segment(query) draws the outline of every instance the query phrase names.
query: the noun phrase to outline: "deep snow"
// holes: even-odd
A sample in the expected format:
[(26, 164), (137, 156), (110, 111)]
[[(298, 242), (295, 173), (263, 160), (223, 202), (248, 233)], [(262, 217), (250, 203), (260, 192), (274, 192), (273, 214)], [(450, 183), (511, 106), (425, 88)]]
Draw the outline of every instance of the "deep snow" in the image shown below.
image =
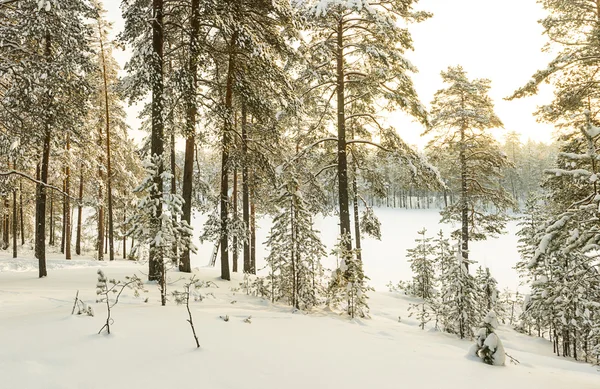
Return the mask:
[[(202, 349), (195, 350), (185, 308), (171, 302), (165, 307), (160, 306), (157, 285), (147, 284), (148, 294), (137, 299), (128, 291), (113, 311), (112, 335), (96, 335), (104, 323), (105, 306), (95, 303), (96, 270), (100, 265), (108, 278), (121, 278), (136, 273), (145, 280), (146, 265), (122, 261), (112, 263), (78, 259), (67, 262), (55, 254), (51, 255), (47, 278), (39, 279), (30, 252), (22, 259), (10, 260), (8, 252), (0, 252), (0, 388), (14, 389), (93, 388), (183, 388), (200, 387), (212, 389), (331, 388), (481, 388), (597, 389), (600, 385), (600, 372), (593, 366), (554, 356), (549, 341), (520, 334), (504, 326), (497, 331), (508, 353), (521, 361), (519, 366), (493, 367), (467, 356), (472, 341), (462, 341), (451, 335), (420, 329), (416, 321), (408, 317), (407, 309), (412, 299), (383, 291), (370, 293), (371, 320), (355, 320), (322, 310), (306, 314), (231, 290), (241, 282), (237, 274), (231, 282), (218, 280), (218, 269), (202, 268), (194, 270), (200, 278), (216, 282), (219, 288), (204, 289), (201, 293), (214, 293), (191, 305)], [(365, 246), (367, 272), (379, 290), (390, 280), (407, 279), (411, 276), (404, 258), (404, 249), (411, 246), (417, 230), (428, 220), (438, 221), (435, 212), (380, 211), (385, 236), (382, 242), (369, 242)], [(501, 283), (515, 282), (516, 278), (498, 270), (510, 269), (508, 241), (481, 251)], [(83, 299), (94, 307), (95, 317), (69, 315), (77, 289)], [(181, 289), (183, 273), (170, 272), (169, 289)], [(327, 239), (335, 236), (335, 223), (329, 220), (321, 226)], [(200, 252), (198, 264), (207, 263)], [(248, 316), (252, 316), (252, 324), (243, 323)], [(229, 314), (229, 323), (218, 318)], [(210, 252), (210, 244), (201, 249)]]

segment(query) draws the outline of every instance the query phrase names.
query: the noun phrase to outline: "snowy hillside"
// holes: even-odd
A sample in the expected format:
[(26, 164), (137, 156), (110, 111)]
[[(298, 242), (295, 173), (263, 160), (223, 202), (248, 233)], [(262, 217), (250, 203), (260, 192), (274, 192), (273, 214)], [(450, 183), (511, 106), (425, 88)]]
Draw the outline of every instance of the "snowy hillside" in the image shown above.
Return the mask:
[[(81, 259), (66, 261), (53, 254), (48, 264), (49, 277), (37, 279), (36, 262), (31, 253), (13, 261), (6, 252), (0, 252), (0, 373), (2, 388), (183, 388), (199, 386), (212, 389), (236, 388), (395, 388), (407, 385), (416, 388), (499, 388), (592, 389), (600, 386), (600, 372), (593, 366), (554, 356), (549, 341), (522, 335), (503, 325), (498, 332), (508, 353), (522, 363), (501, 368), (488, 366), (467, 356), (472, 341), (461, 341), (452, 335), (436, 332), (429, 326), (423, 331), (406, 310), (413, 299), (389, 292), (384, 286), (387, 282), (411, 278), (411, 273), (405, 258), (406, 248), (413, 247), (417, 229), (426, 226), (434, 234), (439, 215), (436, 211), (399, 211), (379, 209), (384, 233), (382, 242), (370, 240), (365, 242), (365, 269), (377, 291), (370, 294), (371, 320), (354, 320), (323, 310), (309, 313), (292, 311), (289, 306), (277, 305), (232, 289), (237, 288), (242, 280), (238, 273), (231, 282), (220, 281), (218, 269), (204, 268), (213, 246), (210, 242), (202, 245), (194, 261), (199, 279), (213, 281), (218, 287), (200, 289), (203, 300), (190, 303), (202, 349), (196, 351), (184, 307), (172, 302), (161, 308), (156, 284), (145, 284), (149, 292), (136, 299), (128, 289), (113, 310), (112, 335), (97, 335), (105, 320), (106, 306), (96, 303), (96, 271), (100, 267), (110, 279), (136, 274), (145, 281), (147, 265), (121, 261), (113, 263)], [(474, 244), (473, 257), (491, 268), (501, 287), (517, 285), (517, 276), (511, 268), (516, 260), (515, 237), (510, 233), (496, 240)], [(80, 297), (94, 309), (95, 317), (70, 315), (77, 290)], [(326, 243), (331, 247), (336, 233), (334, 219), (326, 218), (318, 222)], [(181, 290), (186, 274), (169, 272), (169, 290)], [(268, 220), (262, 220), (258, 240), (263, 239), (268, 229)], [(230, 316), (227, 323), (220, 317)], [(251, 323), (244, 322), (251, 315)]]
[[(197, 272), (201, 278), (215, 282), (219, 288), (201, 289), (204, 301), (192, 303), (192, 310), (202, 349), (195, 349), (184, 306), (172, 304), (160, 308), (156, 285), (147, 285), (148, 295), (137, 299), (127, 292), (113, 311), (114, 324), (112, 335), (96, 335), (105, 320), (105, 306), (95, 303), (96, 267), (101, 265), (108, 277), (123, 278), (136, 272), (142, 278), (145, 268), (135, 264), (120, 262), (107, 264), (75, 259), (70, 267), (56, 266), (61, 260), (51, 260), (49, 278), (38, 279), (34, 271), (0, 272), (0, 375), (3, 388), (176, 388), (201, 387), (214, 389), (227, 388), (394, 388), (406, 386), (417, 388), (501, 388), (590, 389), (599, 387), (600, 374), (594, 367), (553, 356), (549, 345), (545, 341), (524, 336), (504, 327), (498, 331), (509, 353), (522, 363), (501, 368), (488, 366), (465, 356), (472, 342), (461, 341), (450, 335), (420, 330), (416, 322), (407, 317), (406, 309), (411, 300), (390, 293), (378, 292), (370, 296), (372, 320), (353, 320), (324, 311), (305, 314), (230, 290), (237, 282), (226, 283), (218, 280), (218, 271), (203, 268)], [(70, 315), (77, 289), (81, 298), (93, 306), (95, 317)], [(180, 273), (171, 273), (169, 289), (174, 290), (182, 284)], [(11, 262), (3, 252), (0, 262), (5, 266)], [(225, 322), (218, 317), (229, 315), (230, 320)], [(252, 315), (251, 324), (243, 321)]]

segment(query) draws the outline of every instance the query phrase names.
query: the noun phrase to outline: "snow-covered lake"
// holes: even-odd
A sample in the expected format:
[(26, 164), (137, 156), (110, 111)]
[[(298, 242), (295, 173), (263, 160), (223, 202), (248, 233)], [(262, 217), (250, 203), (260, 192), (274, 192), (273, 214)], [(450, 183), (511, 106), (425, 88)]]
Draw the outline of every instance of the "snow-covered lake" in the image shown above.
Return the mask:
[[(378, 241), (370, 238), (362, 239), (363, 257), (366, 275), (371, 279), (370, 285), (379, 291), (387, 290), (386, 285), (391, 281), (395, 283), (400, 280), (408, 280), (413, 276), (405, 256), (407, 249), (413, 247), (418, 236), (417, 232), (425, 226), (429, 236), (435, 236), (441, 228), (447, 236), (453, 228), (447, 224), (440, 224), (439, 210), (430, 209), (420, 210), (413, 210), (386, 208), (376, 208), (375, 212), (382, 224), (382, 240)], [(527, 290), (524, 286), (519, 287), (519, 280), (516, 272), (513, 268), (519, 259), (517, 248), (517, 221), (512, 221), (508, 224), (506, 234), (480, 242), (471, 242), (471, 259), (478, 262), (476, 266), (488, 267), (499, 283), (501, 289), (508, 287), (512, 290)], [(199, 244), (198, 236), (207, 217), (199, 215), (193, 221), (196, 237), (194, 243), (199, 246), (198, 253), (192, 256), (192, 266), (203, 267), (208, 264), (214, 245), (211, 241)], [(317, 217), (315, 221), (316, 228), (321, 231), (322, 241), (330, 251), (336, 241), (338, 234), (338, 219), (332, 215), (328, 217)], [(264, 259), (268, 254), (268, 249), (261, 243), (266, 240), (271, 223), (267, 216), (257, 220), (257, 268), (264, 268)], [(335, 266), (335, 259), (331, 258), (324, 265), (331, 267)]]

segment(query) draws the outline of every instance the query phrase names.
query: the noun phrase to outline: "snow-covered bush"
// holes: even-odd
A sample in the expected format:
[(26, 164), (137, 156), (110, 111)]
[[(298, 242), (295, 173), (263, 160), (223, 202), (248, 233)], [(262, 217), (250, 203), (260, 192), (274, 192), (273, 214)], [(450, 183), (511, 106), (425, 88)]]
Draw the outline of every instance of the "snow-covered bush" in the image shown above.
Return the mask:
[(495, 332), (499, 324), (495, 312), (489, 311), (483, 321), (482, 327), (478, 330), (477, 335), (476, 343), (471, 349), (472, 354), (480, 358), (485, 363), (490, 365), (501, 366), (505, 365), (506, 356), (504, 348), (500, 339)]

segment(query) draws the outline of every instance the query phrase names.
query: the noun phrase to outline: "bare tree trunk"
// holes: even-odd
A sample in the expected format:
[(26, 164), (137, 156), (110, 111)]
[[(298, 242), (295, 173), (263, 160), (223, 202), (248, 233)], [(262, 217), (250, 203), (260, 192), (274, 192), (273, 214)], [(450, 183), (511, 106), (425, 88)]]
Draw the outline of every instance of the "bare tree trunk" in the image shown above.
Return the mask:
[(469, 230), (468, 209), (469, 205), (468, 196), (467, 170), (465, 130), (464, 126), (461, 130), (461, 141), (459, 155), (461, 171), (461, 220), (462, 226), (461, 230), (462, 250), (462, 255), (465, 262), (465, 266), (468, 272), (468, 261), (469, 255), (468, 251), (469, 245)]
[(51, 188), (50, 191), (50, 221), (49, 228), (50, 226), (49, 237), (49, 243), (52, 247), (53, 246), (55, 242), (55, 231), (54, 210), (54, 192)]
[(105, 227), (105, 231), (104, 250), (104, 254), (107, 254), (108, 252), (108, 224), (105, 217), (105, 224), (104, 222)]
[(10, 238), (9, 234), (10, 226), (10, 200), (7, 194), (4, 198), (2, 221), (3, 228), (2, 241), (3, 239), (2, 245), (2, 249), (8, 249), (10, 245), (9, 242)]
[(81, 255), (81, 246), (82, 224), (82, 211), (83, 203), (82, 205), (83, 197), (83, 164), (80, 164), (80, 177), (78, 199), (78, 207), (77, 222), (76, 241), (76, 245), (75, 249), (77, 255)]
[(250, 238), (249, 234), (250, 222), (249, 187), (248, 155), (247, 148), (248, 143), (247, 114), (245, 104), (243, 102), (242, 107), (241, 119), (242, 139), (242, 188), (242, 210), (245, 229), (245, 238), (243, 244), (243, 273), (249, 273), (251, 269), (250, 252)]
[[(193, 191), (193, 172), (195, 140), (195, 133), (197, 110), (196, 100), (198, 49), (198, 40), (200, 24), (199, 0), (191, 0), (190, 37), (190, 46), (189, 69), (190, 75), (188, 89), (186, 116), (186, 137), (183, 178), (182, 187), (182, 197), (184, 201), (183, 208), (183, 220), (191, 226), (192, 199)], [(191, 270), (190, 249), (187, 246), (182, 252), (179, 270), (190, 274)]]
[[(65, 234), (65, 259), (69, 260), (73, 258), (71, 258), (71, 230), (72, 232), (71, 223), (70, 198), (70, 167), (68, 162), (65, 169), (66, 176), (65, 179), (65, 193), (67, 194), (65, 197), (65, 219), (64, 226)], [(66, 141), (66, 145), (67, 155), (70, 151), (70, 137), (67, 132)]]
[[(337, 75), (337, 116), (338, 146), (337, 150), (338, 156), (338, 197), (339, 205), (340, 233), (342, 237), (346, 236), (350, 238), (351, 232), (349, 206), (348, 184), (346, 132), (345, 121), (345, 96), (344, 63), (343, 40), (344, 26), (341, 14), (337, 29), (337, 50), (336, 55), (337, 65), (336, 69)], [(348, 238), (345, 242), (345, 248), (349, 253), (352, 249), (352, 240)]]
[[(44, 184), (48, 184), (48, 170), (51, 140), (49, 124), (47, 123), (46, 125), (41, 165), (40, 170), (40, 180), (43, 184), (37, 184), (36, 209), (36, 228), (35, 251), (35, 255), (38, 260), (39, 278), (47, 277), (46, 261), (45, 238), (46, 199), (46, 188)], [(46, 35), (46, 52), (49, 57), (50, 45), (50, 37)]]
[(111, 149), (110, 140), (110, 122), (107, 72), (102, 29), (101, 28), (100, 19), (98, 19), (98, 28), (101, 53), (103, 82), (104, 86), (105, 119), (106, 141), (106, 150), (107, 172), (106, 180), (107, 182), (108, 217), (108, 240), (110, 252), (109, 253), (109, 260), (114, 261), (114, 229), (113, 208), (112, 185)]
[(127, 220), (126, 215), (126, 208), (124, 205), (123, 210), (123, 224), (122, 239), (122, 243), (123, 247), (122, 248), (122, 252), (123, 260), (127, 260), (127, 247), (126, 249), (127, 243), (127, 237), (126, 224)]
[[(360, 232), (360, 227), (359, 206), (358, 202), (359, 198), (358, 196), (357, 177), (357, 161), (353, 160), (352, 166), (353, 172), (352, 182), (353, 196), (353, 205), (355, 237), (356, 253), (358, 261), (362, 261), (361, 241)], [(354, 127), (352, 127), (352, 139), (354, 139)]]
[[(154, 183), (151, 195), (152, 200), (159, 204), (162, 203), (161, 199), (163, 191), (163, 184), (161, 176), (164, 170), (162, 162), (162, 158), (164, 151), (164, 125), (162, 112), (163, 110), (163, 65), (164, 61), (163, 54), (164, 43), (163, 18), (163, 0), (153, 0), (153, 9), (152, 30), (153, 35), (152, 43), (154, 58), (153, 67), (152, 100), (151, 105), (152, 117), (151, 154), (153, 158), (158, 158), (157, 174), (154, 177)], [(149, 273), (148, 278), (152, 281), (158, 281), (163, 286), (165, 279), (164, 254), (161, 248), (151, 243), (150, 248)], [(152, 222), (152, 232), (157, 234), (161, 227), (161, 223), (162, 207), (158, 206)], [(166, 304), (166, 296), (161, 294), (162, 305)]]
[(19, 184), (19, 213), (20, 229), (21, 241), (21, 245), (25, 245), (24, 221), (23, 214), (23, 190), (22, 181), (20, 181)]
[(250, 259), (250, 274), (256, 274), (256, 221), (255, 204), (255, 200), (254, 181), (253, 179), (252, 188), (251, 198), (250, 213), (250, 244), (251, 248)]
[(17, 204), (17, 191), (13, 189), (12, 210), (12, 232), (13, 254), (13, 258), (17, 258), (18, 254), (17, 249), (17, 235), (18, 227)]
[[(233, 211), (233, 218), (237, 221), (238, 210), (237, 201), (238, 186), (237, 179), (237, 167), (235, 167), (233, 174), (233, 191), (232, 195)], [(238, 242), (237, 235), (234, 235), (232, 244), (233, 248), (233, 255), (232, 253), (233, 261), (233, 266), (232, 271), (237, 273), (238, 269)]]
[(237, 36), (237, 32), (234, 32), (231, 39), (229, 50), (229, 54), (226, 89), (225, 106), (227, 113), (227, 119), (223, 130), (222, 143), (220, 202), (221, 240), (220, 242), (221, 258), (221, 278), (225, 280), (230, 280), (228, 242), (228, 235), (227, 231), (228, 225), (228, 182), (229, 176), (228, 172), (230, 139), (230, 135), (232, 124), (233, 90), (235, 59), (235, 48)]

